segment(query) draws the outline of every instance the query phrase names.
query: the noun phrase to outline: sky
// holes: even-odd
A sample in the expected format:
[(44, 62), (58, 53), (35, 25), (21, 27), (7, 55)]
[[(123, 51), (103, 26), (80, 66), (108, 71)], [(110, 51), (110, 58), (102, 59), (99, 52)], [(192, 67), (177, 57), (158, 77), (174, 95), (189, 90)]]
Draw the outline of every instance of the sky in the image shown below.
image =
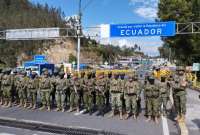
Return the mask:
[[(141, 23), (152, 22), (156, 19), (157, 9), (158, 0), (82, 0), (82, 5), (83, 15), (82, 22), (84, 27), (98, 26), (102, 24), (112, 24)], [(106, 44), (107, 43), (111, 43), (117, 45), (124, 46), (122, 45), (132, 46), (136, 44), (140, 45), (145, 54), (151, 55), (155, 55), (154, 56), (159, 54), (157, 48), (162, 45), (162, 40), (161, 42), (160, 37), (136, 37), (132, 38), (125, 38), (103, 39), (97, 39), (101, 42)], [(36, 3), (44, 4), (46, 3), (50, 6), (56, 7), (61, 9), (65, 14), (67, 16), (69, 16), (76, 15), (78, 11), (78, 4), (79, 0), (30, 0), (31, 2)], [(93, 29), (90, 29), (88, 33), (93, 33), (97, 31)]]

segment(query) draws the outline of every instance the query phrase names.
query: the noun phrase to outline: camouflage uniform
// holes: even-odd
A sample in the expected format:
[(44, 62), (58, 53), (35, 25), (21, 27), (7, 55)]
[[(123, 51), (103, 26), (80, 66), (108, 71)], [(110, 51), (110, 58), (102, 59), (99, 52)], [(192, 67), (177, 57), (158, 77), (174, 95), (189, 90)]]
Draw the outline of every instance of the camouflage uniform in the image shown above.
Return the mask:
[(79, 78), (80, 86), (80, 92), (78, 93), (79, 99), (79, 104), (82, 105), (84, 104), (84, 96), (85, 82), (85, 78), (86, 80), (85, 76), (85, 72), (81, 72), (81, 77)]
[(75, 106), (77, 110), (78, 113), (79, 111), (79, 99), (80, 101), (79, 97), (80, 87), (80, 82), (78, 81), (80, 81), (78, 77), (78, 75), (75, 75), (73, 78), (72, 83), (71, 81), (72, 85), (71, 83), (72, 87), (72, 89), (70, 93), (70, 108), (68, 112), (69, 112), (73, 111), (73, 107)]
[(129, 81), (126, 82), (125, 87), (125, 92), (124, 90), (125, 96), (125, 100), (127, 115), (128, 113), (127, 118), (128, 118), (130, 113), (132, 112), (134, 116), (134, 118), (136, 118), (137, 108), (137, 98), (139, 94), (139, 83), (137, 81), (133, 81), (133, 79), (134, 78), (130, 77)]
[(56, 68), (54, 71), (54, 73), (52, 77), (51, 76), (52, 90), (50, 95), (52, 100), (51, 103), (53, 107), (55, 104), (56, 96), (55, 98), (56, 94), (56, 80), (60, 77), (58, 76), (59, 72), (59, 69)]
[(120, 111), (120, 115), (122, 115), (122, 106), (121, 97), (122, 93), (121, 88), (120, 80), (118, 80), (118, 75), (115, 75), (115, 78), (112, 79), (110, 85), (111, 100), (112, 104), (112, 112), (111, 116), (115, 115), (114, 114), (114, 110), (116, 109)]
[(108, 107), (110, 104), (110, 84), (112, 76), (112, 74), (110, 71), (105, 79), (105, 84), (106, 82), (105, 87), (105, 98), (106, 106)]
[(13, 84), (11, 77), (11, 74), (10, 76), (8, 69), (6, 72), (5, 70), (2, 80), (2, 85), (3, 95), (5, 103), (4, 106), (9, 107), (11, 107), (11, 99), (12, 101), (11, 92)]
[(37, 92), (39, 88), (39, 79), (36, 75), (35, 73), (31, 78), (30, 77), (28, 81), (27, 90), (28, 96), (30, 100), (30, 104), (29, 108), (35, 109), (36, 108), (37, 98)]
[(45, 109), (45, 106), (47, 106), (47, 110), (50, 111), (50, 96), (52, 89), (53, 85), (52, 87), (52, 82), (50, 78), (48, 76), (48, 71), (43, 71), (45, 72), (43, 76), (42, 74), (41, 80), (40, 78), (39, 89), (40, 93), (42, 102), (42, 107), (39, 109), (41, 110)]
[(85, 79), (85, 83), (84, 94), (84, 102), (85, 108), (86, 110), (91, 112), (93, 103), (92, 102), (93, 100), (92, 93), (94, 90), (95, 84), (93, 83), (95, 83), (93, 78), (92, 77), (91, 79), (92, 75), (93, 74), (89, 73), (88, 72), (87, 79)]
[(70, 94), (73, 88), (72, 85), (71, 76), (68, 72), (67, 75), (66, 81), (67, 85), (66, 94), (65, 92), (66, 98), (65, 99), (66, 105), (70, 105)]
[(2, 86), (2, 82), (3, 76), (2, 69), (0, 69), (0, 105), (2, 105), (3, 101), (3, 95)]
[(150, 118), (154, 116), (157, 123), (157, 119), (159, 115), (159, 103), (160, 95), (159, 86), (155, 84), (154, 83), (154, 79), (150, 78), (148, 79), (149, 81), (150, 82), (146, 85), (144, 93), (145, 94), (144, 96), (146, 97), (146, 101), (147, 105), (146, 104), (147, 109), (146, 107), (147, 111), (148, 121), (152, 119)]
[(101, 74), (96, 81), (96, 89), (95, 87), (97, 102), (96, 103), (98, 107), (99, 113), (101, 115), (103, 115), (103, 110), (105, 102), (105, 88), (106, 84), (104, 76), (104, 74)]
[(16, 105), (19, 101), (19, 98), (17, 90), (16, 86), (17, 88), (16, 83), (20, 75), (19, 76), (19, 72), (15, 71), (14, 72), (14, 73), (11, 78), (12, 78), (13, 83), (12, 90), (12, 99)]
[(168, 87), (166, 82), (165, 81), (164, 82), (165, 78), (161, 77), (160, 90), (160, 113), (161, 111), (164, 116), (165, 116), (167, 112), (166, 113), (166, 108), (169, 97), (170, 92), (169, 87)]
[(20, 102), (21, 103), (17, 106), (20, 107), (21, 107), (23, 104), (26, 109), (27, 105), (27, 91), (28, 77), (26, 77), (26, 73), (25, 72), (21, 73), (24, 75), (20, 76), (16, 82), (16, 90), (17, 90)]
[(59, 73), (60, 76), (61, 77), (56, 80), (56, 96), (57, 110), (58, 111), (62, 110), (63, 113), (65, 109), (65, 104), (66, 106), (65, 101), (66, 96), (65, 93), (66, 95), (67, 85), (67, 81), (68, 80), (64, 79), (64, 72), (62, 73), (63, 72)]
[(180, 75), (181, 74), (176, 74), (174, 77), (174, 82), (172, 83), (173, 91), (173, 96), (174, 100), (175, 110), (177, 114), (177, 116), (176, 120), (180, 120), (181, 118), (183, 121), (186, 113), (186, 100), (187, 102), (186, 96), (187, 92), (186, 94), (186, 88), (187, 84), (186, 79), (184, 74)]

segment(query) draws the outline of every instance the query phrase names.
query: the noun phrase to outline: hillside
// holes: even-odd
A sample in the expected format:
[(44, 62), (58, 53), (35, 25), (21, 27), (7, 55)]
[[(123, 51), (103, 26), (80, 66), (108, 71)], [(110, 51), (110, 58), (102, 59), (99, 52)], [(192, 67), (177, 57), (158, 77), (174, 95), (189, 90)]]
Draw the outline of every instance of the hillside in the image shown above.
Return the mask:
[[(47, 41), (49, 40), (33, 41), (10, 41), (0, 40), (0, 66), (14, 67), (18, 65), (22, 64), (22, 62), (27, 60), (31, 60), (35, 54), (42, 54), (47, 55), (48, 60), (53, 63), (70, 62), (75, 61), (76, 51), (76, 47), (77, 41), (73, 38), (69, 38), (60, 40), (55, 40)], [(25, 28), (31, 28), (54, 27), (60, 27), (62, 28), (66, 27), (64, 19), (64, 13), (62, 13), (60, 9), (53, 8), (46, 5), (45, 6), (38, 4), (34, 4), (27, 0), (0, 0), (0, 30), (12, 29)], [(126, 48), (121, 49), (121, 48), (110, 45), (105, 46), (98, 43), (96, 41), (89, 38), (82, 38), (81, 43), (81, 62), (88, 63), (101, 63), (107, 61), (114, 62), (118, 56), (126, 56), (134, 54), (135, 48)]]

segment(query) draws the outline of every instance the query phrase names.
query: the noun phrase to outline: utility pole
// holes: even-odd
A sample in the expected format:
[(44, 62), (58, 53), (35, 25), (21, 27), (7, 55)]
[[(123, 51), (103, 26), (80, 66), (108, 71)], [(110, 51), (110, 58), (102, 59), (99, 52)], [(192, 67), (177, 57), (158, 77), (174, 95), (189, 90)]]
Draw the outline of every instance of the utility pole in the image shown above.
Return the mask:
[(77, 70), (79, 73), (80, 69), (80, 45), (81, 41), (82, 29), (81, 20), (82, 16), (81, 5), (82, 0), (79, 0), (79, 6), (78, 17), (77, 32), (77, 40), (78, 38), (77, 45)]

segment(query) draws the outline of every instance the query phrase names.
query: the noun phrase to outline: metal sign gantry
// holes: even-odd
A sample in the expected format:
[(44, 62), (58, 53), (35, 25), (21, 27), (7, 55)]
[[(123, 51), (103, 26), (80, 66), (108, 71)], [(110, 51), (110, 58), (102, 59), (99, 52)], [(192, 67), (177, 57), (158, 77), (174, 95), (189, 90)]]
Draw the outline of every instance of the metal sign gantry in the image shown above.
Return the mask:
[(177, 35), (192, 34), (199, 34), (200, 32), (200, 22), (190, 22), (186, 23), (176, 23), (176, 33)]

